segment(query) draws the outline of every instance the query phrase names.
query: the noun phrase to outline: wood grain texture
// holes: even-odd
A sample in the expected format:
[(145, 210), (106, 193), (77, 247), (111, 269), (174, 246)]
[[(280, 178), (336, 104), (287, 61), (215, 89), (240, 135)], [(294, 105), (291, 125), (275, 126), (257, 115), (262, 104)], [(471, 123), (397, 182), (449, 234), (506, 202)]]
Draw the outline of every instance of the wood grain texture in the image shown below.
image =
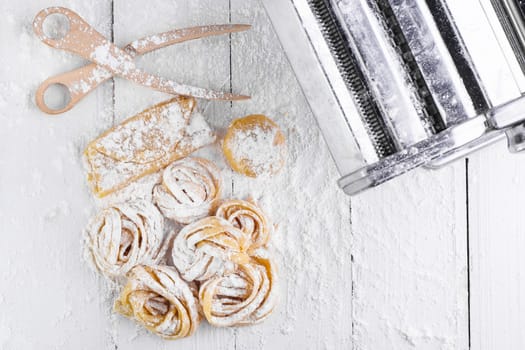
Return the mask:
[[(471, 281), (471, 343), (473, 349), (525, 349), (525, 335), (523, 331), (525, 324), (525, 292), (524, 281), (525, 257), (522, 252), (525, 242), (521, 208), (521, 192), (525, 183), (520, 175), (525, 171), (525, 158), (523, 154), (509, 154), (506, 143), (504, 141), (469, 157), (469, 202)], [(493, 104), (499, 105), (511, 97), (518, 97), (520, 93), (519, 88), (505, 79), (506, 75), (504, 71), (493, 79), (493, 84), (487, 84), (487, 92)]]
[(521, 155), (509, 154), (506, 149), (506, 144), (503, 142), (470, 159), (469, 166), (470, 220), (471, 284), (471, 310), (472, 348), (485, 350), (506, 349), (525, 349), (525, 335), (523, 331), (525, 327), (525, 257), (522, 250), (525, 246), (524, 225), (520, 208), (521, 192), (525, 185), (520, 175), (525, 171), (525, 157)]
[[(501, 142), (469, 157), (468, 178), (469, 194), (469, 231), (470, 263), (471, 345), (472, 349), (494, 350), (499, 349), (525, 349), (525, 336), (523, 332), (525, 325), (525, 299), (524, 278), (525, 258), (522, 252), (525, 242), (523, 234), (524, 227), (521, 220), (520, 197), (524, 183), (521, 175), (525, 169), (525, 159), (523, 155), (509, 154), (506, 148), (505, 142)], [(482, 64), (478, 66), (478, 73), (485, 82), (485, 89), (491, 104), (495, 106), (521, 95), (519, 86), (508, 67)], [(475, 35), (480, 24), (476, 19), (484, 13), (473, 13), (471, 3), (477, 0), (467, 0), (453, 3), (453, 10), (469, 14), (456, 23), (462, 29), (468, 29), (472, 35), (464, 38), (468, 49), (475, 60), (485, 63), (500, 52), (487, 54), (483, 36)], [(490, 8), (486, 8), (484, 12), (490, 16)]]

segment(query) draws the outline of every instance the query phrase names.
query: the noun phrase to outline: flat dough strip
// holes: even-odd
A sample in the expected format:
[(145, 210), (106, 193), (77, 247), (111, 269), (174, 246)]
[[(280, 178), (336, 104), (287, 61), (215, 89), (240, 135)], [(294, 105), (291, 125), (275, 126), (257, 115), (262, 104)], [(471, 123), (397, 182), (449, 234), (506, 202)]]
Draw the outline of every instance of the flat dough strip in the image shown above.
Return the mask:
[(88, 145), (84, 153), (88, 169), (88, 179), (94, 192), (98, 197), (102, 197), (121, 189), (137, 179), (160, 170), (172, 162), (188, 155), (199, 148), (214, 142), (216, 138), (200, 113), (194, 112), (196, 102), (193, 98), (179, 96), (151, 107), (115, 126), (104, 133)]

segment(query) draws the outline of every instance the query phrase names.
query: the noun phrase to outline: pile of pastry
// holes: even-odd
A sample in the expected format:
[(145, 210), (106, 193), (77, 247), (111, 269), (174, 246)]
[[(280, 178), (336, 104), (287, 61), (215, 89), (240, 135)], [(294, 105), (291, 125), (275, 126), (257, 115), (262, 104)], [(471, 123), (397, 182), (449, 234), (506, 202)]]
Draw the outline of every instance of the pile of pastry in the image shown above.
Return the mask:
[[(221, 170), (209, 160), (190, 156), (197, 149), (216, 142), (216, 136), (196, 109), (195, 99), (186, 97), (177, 97), (146, 110), (107, 131), (88, 145), (85, 154), (89, 182), (96, 196), (103, 197), (120, 191), (144, 176), (159, 173), (159, 180), (151, 189), (150, 195), (143, 198), (132, 198), (102, 209), (89, 223), (85, 237), (87, 255), (97, 269), (108, 278), (122, 283), (122, 289), (114, 305), (115, 311), (138, 322), (150, 331), (167, 339), (176, 339), (193, 334), (204, 317), (211, 325), (223, 327), (252, 324), (262, 321), (272, 312), (276, 302), (275, 268), (268, 250), (268, 243), (274, 227), (256, 204), (251, 201), (221, 198)], [(274, 174), (282, 167), (285, 155), (284, 136), (275, 123), (261, 114), (238, 119), (231, 124), (222, 143), (224, 155), (232, 169), (251, 177)], [(169, 233), (168, 227), (178, 227)], [(176, 225), (165, 225), (171, 220)]]

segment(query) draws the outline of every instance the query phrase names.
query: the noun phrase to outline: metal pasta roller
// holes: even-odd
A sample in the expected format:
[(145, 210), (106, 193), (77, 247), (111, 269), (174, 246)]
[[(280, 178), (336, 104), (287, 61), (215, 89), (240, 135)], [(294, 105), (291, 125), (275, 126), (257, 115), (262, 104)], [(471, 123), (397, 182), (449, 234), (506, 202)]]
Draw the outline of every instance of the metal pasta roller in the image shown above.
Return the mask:
[[(338, 182), (347, 194), (353, 194), (378, 185), (418, 166), (439, 167), (506, 136), (510, 151), (520, 151), (525, 148), (525, 98), (521, 97), (525, 87), (525, 0), (262, 0), (311, 108), (314, 113), (342, 177)], [(513, 84), (515, 93), (508, 93), (495, 99), (487, 92), (494, 72), (505, 75), (509, 79), (501, 79), (503, 84)], [(460, 6), (468, 6), (468, 16), (474, 16), (477, 26), (471, 26), (463, 11), (457, 11)], [(490, 59), (481, 59), (483, 54), (490, 55)], [(484, 49), (480, 54), (480, 39)]]

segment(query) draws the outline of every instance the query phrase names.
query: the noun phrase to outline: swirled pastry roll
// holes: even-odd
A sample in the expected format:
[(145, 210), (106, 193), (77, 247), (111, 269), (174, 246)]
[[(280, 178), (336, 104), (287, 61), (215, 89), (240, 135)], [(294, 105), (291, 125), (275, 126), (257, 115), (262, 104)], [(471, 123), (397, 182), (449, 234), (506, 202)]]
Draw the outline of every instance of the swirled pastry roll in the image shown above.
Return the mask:
[(134, 266), (140, 264), (157, 264), (163, 257), (165, 252), (162, 248), (163, 230), (163, 218), (155, 206), (142, 200), (113, 206), (105, 209), (93, 218), (88, 226), (86, 234), (86, 243), (88, 252), (97, 268), (105, 275), (109, 277), (123, 276)]
[(171, 256), (173, 264), (179, 271), (182, 277), (187, 281), (203, 281), (214, 276), (222, 274), (235, 268), (235, 264), (249, 262), (249, 257), (246, 252), (249, 247), (249, 242), (246, 236), (242, 231), (230, 224), (227, 220), (214, 216), (201, 219), (183, 228), (175, 237), (171, 245)]
[(220, 205), (217, 210), (216, 216), (221, 217), (229, 221), (232, 225), (241, 230), (248, 236), (251, 242), (251, 249), (255, 249), (259, 247), (265, 246), (268, 242), (272, 228), (265, 215), (260, 208), (250, 202), (242, 200), (228, 200)]
[(262, 321), (273, 311), (276, 301), (275, 273), (270, 259), (260, 257), (253, 257), (249, 263), (238, 265), (235, 270), (220, 276), (213, 277), (202, 284), (199, 290), (199, 299), (204, 314), (209, 323), (215, 326), (224, 327), (253, 324)]
[(190, 286), (180, 278), (178, 273), (174, 268), (166, 266), (136, 266), (129, 273), (127, 283), (114, 305), (115, 311), (127, 317), (134, 319), (153, 333), (167, 339), (172, 340), (192, 335), (195, 331), (200, 322), (198, 302)]
[(162, 182), (153, 188), (153, 196), (156, 204), (165, 216), (180, 223), (187, 224), (206, 216), (211, 212), (216, 201), (219, 197), (221, 184), (220, 177), (220, 171), (213, 163), (205, 159), (188, 157), (174, 162), (163, 171), (162, 178)]

